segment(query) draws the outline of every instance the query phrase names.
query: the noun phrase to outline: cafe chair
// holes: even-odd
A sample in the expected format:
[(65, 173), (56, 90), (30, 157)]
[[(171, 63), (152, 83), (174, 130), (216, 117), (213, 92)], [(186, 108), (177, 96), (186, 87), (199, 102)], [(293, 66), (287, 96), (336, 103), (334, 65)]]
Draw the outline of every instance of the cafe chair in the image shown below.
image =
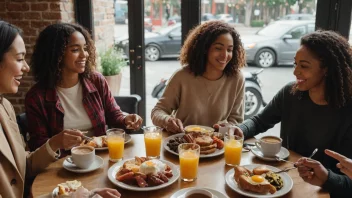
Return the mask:
[[(120, 106), (121, 110), (122, 111), (127, 114), (139, 114), (138, 107), (140, 100), (141, 102), (141, 98), (140, 96), (136, 94), (131, 94), (133, 95), (123, 96), (114, 96), (116, 103)], [(134, 131), (130, 130), (126, 130), (127, 133), (130, 134), (142, 134), (143, 132), (143, 130), (139, 129), (141, 130)]]
[(123, 112), (125, 112), (129, 114), (138, 114), (138, 105), (141, 100), (141, 98), (140, 96), (136, 94), (131, 94), (133, 95), (123, 96), (114, 96), (116, 102), (120, 107)]
[(26, 115), (25, 113), (22, 113), (16, 116), (17, 123), (21, 134), (22, 135), (25, 142), (26, 143), (27, 143), (29, 139), (28, 126), (27, 122)]

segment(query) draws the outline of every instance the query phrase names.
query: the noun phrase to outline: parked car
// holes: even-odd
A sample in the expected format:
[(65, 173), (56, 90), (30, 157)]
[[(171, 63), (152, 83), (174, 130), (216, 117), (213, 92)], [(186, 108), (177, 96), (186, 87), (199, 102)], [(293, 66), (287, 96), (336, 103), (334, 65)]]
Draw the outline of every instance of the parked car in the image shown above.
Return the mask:
[[(151, 61), (155, 61), (163, 57), (178, 57), (180, 52), (181, 46), (181, 24), (180, 23), (164, 28), (157, 32), (145, 32), (145, 56), (147, 60)], [(116, 41), (116, 47), (122, 49), (128, 58), (129, 41), (127, 35), (126, 37), (120, 38)]]
[(201, 17), (201, 21), (207, 21), (216, 20), (215, 16), (213, 14), (209, 13), (203, 13)]
[(315, 16), (312, 14), (289, 14), (287, 15), (286, 15), (279, 19), (280, 20), (315, 20)]
[(304, 35), (311, 32), (315, 31), (315, 21), (287, 21), (283, 20), (274, 22), (263, 28), (253, 35), (246, 35), (240, 36), (246, 51), (246, 58), (248, 63), (254, 63), (258, 66), (264, 68), (273, 66), (275, 64), (293, 64), (295, 54), (299, 47), (300, 43), (300, 38)]
[(217, 16), (216, 14), (216, 19), (219, 20), (223, 21), (224, 22), (229, 23), (234, 21), (232, 16), (229, 14), (218, 14)]
[[(245, 72), (243, 73), (245, 78), (245, 105), (244, 112), (245, 110), (244, 118), (247, 119), (257, 114), (262, 106), (266, 106), (266, 102), (264, 102), (261, 89), (262, 85), (262, 84), (258, 76), (263, 70), (264, 69), (260, 69), (260, 70), (253, 72)], [(163, 79), (161, 79), (160, 83), (157, 84), (154, 88), (152, 92), (152, 97), (159, 99), (161, 98), (164, 92), (167, 82), (167, 80)]]

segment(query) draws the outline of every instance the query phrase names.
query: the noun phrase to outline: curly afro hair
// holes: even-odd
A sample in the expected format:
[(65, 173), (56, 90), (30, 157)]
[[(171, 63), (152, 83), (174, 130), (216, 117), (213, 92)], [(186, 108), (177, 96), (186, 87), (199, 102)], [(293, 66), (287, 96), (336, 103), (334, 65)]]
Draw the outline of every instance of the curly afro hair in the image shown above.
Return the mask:
[(33, 74), (35, 80), (38, 84), (47, 88), (55, 88), (62, 78), (62, 60), (71, 35), (75, 32), (80, 32), (84, 37), (86, 41), (87, 47), (88, 56), (85, 71), (81, 74), (79, 74), (80, 78), (88, 77), (95, 69), (95, 60), (96, 56), (94, 43), (88, 31), (81, 26), (76, 24), (60, 23), (47, 26), (40, 34), (36, 42), (33, 53), (30, 63)]
[(207, 57), (206, 55), (211, 45), (220, 35), (228, 33), (232, 35), (233, 41), (233, 55), (231, 60), (226, 66), (224, 70), (225, 75), (230, 76), (236, 74), (240, 68), (244, 67), (246, 63), (245, 58), (245, 52), (241, 41), (240, 36), (236, 30), (232, 27), (226, 23), (219, 21), (211, 21), (202, 24), (198, 26), (191, 30), (186, 39), (182, 47), (181, 52), (179, 59), (182, 66), (188, 66), (195, 76), (201, 75), (205, 72), (206, 68)]
[(329, 105), (334, 108), (340, 108), (345, 106), (352, 98), (352, 52), (351, 47), (346, 39), (340, 35), (332, 31), (327, 31), (320, 30), (306, 35), (301, 38), (301, 44), (310, 50), (320, 61), (320, 67), (327, 68), (327, 71), (325, 79), (325, 98)]

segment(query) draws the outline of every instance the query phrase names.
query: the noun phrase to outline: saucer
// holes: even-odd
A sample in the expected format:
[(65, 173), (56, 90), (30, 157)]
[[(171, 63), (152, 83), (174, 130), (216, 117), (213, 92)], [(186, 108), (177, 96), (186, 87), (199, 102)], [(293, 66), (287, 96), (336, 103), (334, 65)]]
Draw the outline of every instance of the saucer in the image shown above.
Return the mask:
[[(276, 158), (272, 157), (268, 157), (264, 156), (262, 152), (256, 147), (252, 147), (251, 150), (252, 153), (257, 157), (263, 160), (268, 161), (277, 161)], [(275, 155), (278, 157), (282, 159), (284, 159), (288, 158), (290, 154), (288, 150), (286, 148), (282, 147), (281, 148), (281, 149), (279, 153)]]
[(94, 162), (87, 168), (86, 169), (82, 169), (73, 164), (69, 163), (66, 158), (63, 163), (63, 166), (66, 170), (77, 173), (84, 173), (93, 171), (103, 166), (104, 162), (104, 161), (101, 157), (96, 155), (95, 158)]
[(170, 198), (185, 198), (184, 196), (186, 192), (190, 191), (191, 190), (200, 189), (204, 189), (210, 192), (215, 196), (213, 197), (220, 198), (227, 198), (229, 197), (224, 194), (216, 190), (209, 188), (192, 187), (189, 188), (187, 188), (181, 189), (174, 193)]

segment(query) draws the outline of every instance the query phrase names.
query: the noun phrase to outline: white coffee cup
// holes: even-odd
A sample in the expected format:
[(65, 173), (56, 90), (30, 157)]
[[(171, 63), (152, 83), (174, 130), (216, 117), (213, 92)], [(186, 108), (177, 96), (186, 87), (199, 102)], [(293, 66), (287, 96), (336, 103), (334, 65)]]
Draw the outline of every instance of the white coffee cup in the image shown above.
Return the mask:
[(282, 139), (278, 137), (274, 136), (264, 136), (255, 142), (256, 147), (262, 152), (264, 156), (269, 157), (273, 157), (280, 152), (282, 143)]
[(184, 198), (191, 198), (195, 197), (208, 198), (215, 198), (217, 197), (213, 195), (210, 191), (203, 189), (193, 189), (188, 191), (184, 194)]
[(94, 147), (88, 146), (78, 146), (71, 149), (71, 157), (67, 158), (66, 160), (70, 163), (74, 164), (78, 167), (82, 169), (90, 168), (88, 167), (94, 162), (95, 158), (95, 151)]

